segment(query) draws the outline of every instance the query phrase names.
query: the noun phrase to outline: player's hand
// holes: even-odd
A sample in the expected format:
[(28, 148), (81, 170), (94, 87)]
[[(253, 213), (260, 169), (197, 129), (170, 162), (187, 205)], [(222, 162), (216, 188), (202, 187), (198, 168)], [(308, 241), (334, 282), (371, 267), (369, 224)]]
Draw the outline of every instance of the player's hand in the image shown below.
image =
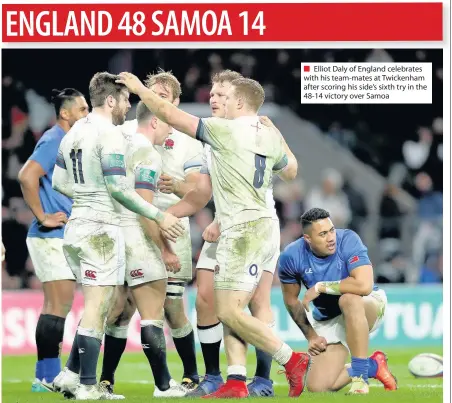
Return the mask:
[(316, 336), (312, 338), (311, 338), (308, 343), (308, 352), (311, 356), (315, 356), (320, 354), (326, 350), (327, 346), (327, 341), (324, 337), (320, 336)]
[(179, 272), (181, 268), (180, 261), (177, 255), (175, 254), (171, 251), (165, 248), (162, 252), (162, 258), (166, 267), (167, 271), (174, 273), (175, 273)]
[(213, 222), (206, 227), (202, 235), (203, 239), (207, 242), (213, 243), (217, 242), (220, 235), (220, 231), (218, 223), (215, 219)]
[(176, 241), (176, 239), (184, 233), (185, 229), (184, 225), (179, 221), (181, 220), (170, 214), (166, 212), (163, 212), (163, 219), (160, 221), (158, 223), (163, 235), (165, 238), (174, 242)]
[(311, 288), (307, 290), (302, 301), (302, 303), (306, 311), (309, 312), (309, 304), (314, 300), (320, 295), (315, 289), (315, 287), (311, 287)]
[(180, 183), (174, 178), (169, 175), (163, 173), (160, 177), (158, 184), (158, 189), (163, 193), (169, 194), (174, 193), (176, 193), (179, 189)]
[(50, 214), (46, 214), (44, 219), (40, 223), (41, 226), (48, 228), (55, 228), (62, 227), (67, 221), (67, 217), (65, 213), (61, 212), (56, 212), (58, 213)]
[(259, 119), (260, 123), (264, 125), (264, 126), (271, 127), (276, 129), (276, 127), (270, 119), (266, 116), (259, 116)]
[(131, 93), (137, 94), (142, 91), (147, 89), (144, 85), (134, 74), (126, 72), (123, 72), (118, 75), (118, 80), (117, 78), (116, 83), (119, 83), (125, 85)]

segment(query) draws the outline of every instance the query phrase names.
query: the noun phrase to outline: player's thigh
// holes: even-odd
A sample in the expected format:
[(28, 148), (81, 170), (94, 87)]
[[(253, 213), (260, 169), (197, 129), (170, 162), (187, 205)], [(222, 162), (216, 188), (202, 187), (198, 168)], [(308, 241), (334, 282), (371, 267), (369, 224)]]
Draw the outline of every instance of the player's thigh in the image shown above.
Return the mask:
[(132, 294), (137, 306), (140, 315), (143, 320), (152, 320), (150, 319), (161, 320), (163, 317), (163, 311), (166, 293), (167, 280), (164, 279), (154, 281), (145, 283), (132, 287)]
[(167, 271), (162, 259), (160, 250), (157, 246), (150, 238), (146, 236), (141, 226), (128, 226), (122, 228), (125, 239), (126, 263), (125, 280), (130, 288), (155, 281), (167, 279)]
[(215, 289), (222, 290), (245, 291), (252, 293), (257, 286), (261, 278), (264, 263), (268, 260), (272, 250), (268, 248), (272, 243), (267, 236), (271, 231), (272, 220), (268, 218), (258, 220), (234, 226), (222, 232), (219, 241), (217, 252), (218, 269), (216, 267), (214, 280), (215, 284)]
[(84, 300), (84, 310), (80, 325), (81, 327), (89, 329), (95, 329), (96, 331), (103, 332), (105, 323), (107, 319), (108, 315), (112, 308), (114, 301), (115, 286), (106, 286), (86, 285), (82, 284), (82, 289)]
[(373, 292), (367, 296), (363, 297), (365, 312), (369, 327), (369, 332), (371, 333), (377, 329), (381, 324), (383, 320), (387, 304), (387, 298), (386, 293), (381, 289), (371, 291)]
[(348, 348), (346, 341), (346, 334), (345, 323), (343, 315), (336, 316), (336, 317), (328, 320), (322, 321), (316, 321), (313, 317), (311, 311), (307, 313), (308, 319), (314, 329), (318, 335), (324, 337), (327, 341), (328, 345), (340, 343)]
[(250, 310), (253, 316), (259, 315), (259, 312), (263, 310), (270, 310), (271, 302), (271, 292), (273, 281), (273, 274), (267, 271), (263, 271), (261, 278), (256, 288), (254, 293), (251, 298), (249, 305)]
[(109, 325), (117, 323), (125, 309), (128, 295), (128, 285), (119, 285), (114, 288), (111, 307), (108, 313), (107, 321), (107, 325)]
[(50, 282), (64, 280), (75, 280), (75, 277), (66, 259), (63, 249), (63, 239), (59, 238), (47, 238), (27, 237), (26, 242), (30, 256), (32, 260), (37, 278), (44, 284)]
[(193, 277), (192, 247), (190, 232), (189, 221), (188, 217), (185, 218), (181, 219), (181, 221), (185, 228), (183, 235), (177, 238), (176, 242), (171, 244), (173, 251), (178, 257), (181, 265), (181, 270), (176, 273), (170, 273), (170, 279), (186, 282), (191, 281)]
[(216, 256), (218, 243), (214, 243), (204, 242), (196, 267), (197, 298), (209, 303), (213, 304), (214, 299), (214, 274), (217, 264)]
[(309, 391), (314, 392), (325, 392), (331, 390), (340, 373), (344, 368), (348, 355), (348, 349), (341, 344), (329, 344), (326, 350), (320, 354), (312, 357), (311, 364), (307, 379), (307, 386)]
[(268, 238), (268, 242), (267, 247), (269, 252), (266, 259), (263, 263), (263, 271), (268, 272), (274, 275), (277, 265), (280, 254), (281, 237), (280, 236), (280, 225), (278, 219), (272, 219), (271, 226), (271, 232)]
[(78, 280), (84, 285), (89, 286), (114, 286), (124, 284), (125, 260), (125, 247), (124, 238), (122, 230), (119, 226), (80, 220), (77, 223), (75, 219), (71, 227), (67, 232), (67, 240), (65, 235), (65, 251), (68, 251), (71, 256), (77, 253), (80, 267)]

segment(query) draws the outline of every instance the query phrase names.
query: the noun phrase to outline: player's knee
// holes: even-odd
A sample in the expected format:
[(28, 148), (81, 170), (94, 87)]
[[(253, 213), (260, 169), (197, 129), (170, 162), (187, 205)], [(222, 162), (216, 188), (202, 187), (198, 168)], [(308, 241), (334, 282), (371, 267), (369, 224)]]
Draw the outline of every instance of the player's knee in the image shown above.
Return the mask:
[(43, 313), (46, 314), (54, 315), (60, 317), (66, 317), (70, 311), (72, 307), (72, 298), (71, 300), (61, 301), (56, 300), (58, 301), (47, 300), (43, 308)]
[(178, 281), (168, 280), (167, 290), (164, 308), (165, 317), (167, 321), (171, 328), (179, 328), (186, 324), (187, 320), (185, 313), (183, 301), (183, 296), (185, 288), (184, 282)]
[(120, 324), (122, 325), (114, 324), (106, 324), (105, 329), (105, 334), (115, 338), (123, 339), (127, 339), (129, 324), (129, 323), (125, 324)]
[(234, 325), (237, 320), (238, 314), (239, 314), (239, 310), (235, 307), (229, 306), (219, 306), (217, 303), (216, 308), (216, 314), (220, 322), (224, 324), (229, 327), (234, 328)]
[(249, 303), (249, 309), (251, 313), (254, 317), (258, 316), (262, 313), (271, 312), (271, 308), (269, 296), (267, 296), (262, 293), (256, 293), (253, 297)]
[(197, 312), (203, 312), (212, 311), (214, 314), (214, 296), (212, 291), (204, 290), (206, 289), (199, 288), (197, 293), (196, 300), (196, 308)]
[(343, 312), (348, 310), (352, 310), (358, 308), (356, 307), (364, 306), (364, 303), (362, 297), (358, 295), (352, 294), (343, 294), (339, 299), (339, 306), (342, 311)]
[(108, 325), (117, 323), (125, 312), (126, 308), (125, 300), (120, 298), (113, 301), (110, 311), (108, 312), (106, 324)]
[(332, 390), (332, 386), (330, 385), (328, 385), (323, 382), (309, 382), (308, 380), (307, 387), (310, 393), (320, 393), (331, 392)]

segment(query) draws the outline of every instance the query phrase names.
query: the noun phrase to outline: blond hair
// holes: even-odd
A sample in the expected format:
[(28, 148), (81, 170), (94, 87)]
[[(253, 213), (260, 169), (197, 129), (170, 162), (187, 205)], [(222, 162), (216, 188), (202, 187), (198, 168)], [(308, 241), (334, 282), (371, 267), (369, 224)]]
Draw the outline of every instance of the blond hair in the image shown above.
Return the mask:
[(212, 75), (211, 80), (212, 85), (217, 84), (215, 83), (223, 84), (224, 82), (228, 82), (230, 83), (235, 80), (243, 77), (242, 76), (239, 72), (227, 69)]
[(265, 92), (261, 84), (255, 80), (248, 78), (242, 78), (244, 77), (233, 80), (231, 83), (234, 88), (234, 92), (237, 97), (241, 97), (245, 99), (246, 104), (256, 112), (260, 109), (264, 102), (265, 98)]
[(181, 85), (177, 78), (173, 74), (171, 71), (164, 71), (163, 69), (159, 68), (155, 74), (151, 73), (149, 74), (144, 82), (147, 87), (150, 88), (154, 85), (159, 84), (171, 90), (172, 95), (174, 100), (178, 98), (182, 95)]

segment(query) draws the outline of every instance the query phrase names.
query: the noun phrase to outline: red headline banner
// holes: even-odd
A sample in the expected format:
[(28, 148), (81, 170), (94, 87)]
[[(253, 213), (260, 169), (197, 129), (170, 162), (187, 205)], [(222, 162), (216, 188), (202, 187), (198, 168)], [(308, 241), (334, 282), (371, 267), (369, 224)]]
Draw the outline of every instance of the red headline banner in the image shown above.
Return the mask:
[(2, 42), (189, 42), (274, 41), (295, 42), (318, 41), (443, 41), (443, 3), (321, 3), (285, 4), (266, 3), (262, 4), (2, 4)]

